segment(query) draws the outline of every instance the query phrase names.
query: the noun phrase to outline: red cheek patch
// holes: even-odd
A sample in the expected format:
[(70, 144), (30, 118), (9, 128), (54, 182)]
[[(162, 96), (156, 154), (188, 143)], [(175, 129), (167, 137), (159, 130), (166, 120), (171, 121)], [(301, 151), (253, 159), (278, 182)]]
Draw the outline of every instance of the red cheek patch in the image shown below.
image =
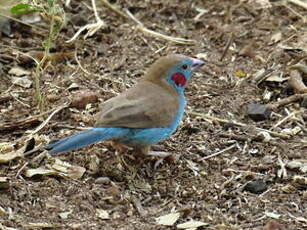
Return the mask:
[(184, 75), (184, 74), (178, 72), (174, 74), (171, 76), (171, 78), (175, 83), (177, 85), (181, 87), (183, 87), (186, 83), (186, 79)]

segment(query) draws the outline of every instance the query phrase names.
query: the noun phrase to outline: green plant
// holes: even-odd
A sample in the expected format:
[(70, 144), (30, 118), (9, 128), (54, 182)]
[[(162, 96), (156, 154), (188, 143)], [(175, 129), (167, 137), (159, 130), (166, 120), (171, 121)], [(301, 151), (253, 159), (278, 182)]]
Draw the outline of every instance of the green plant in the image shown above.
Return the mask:
[(40, 12), (44, 19), (50, 23), (49, 28), (49, 32), (47, 37), (42, 43), (44, 50), (44, 55), (42, 59), (36, 62), (35, 79), (35, 84), (36, 98), (38, 106), (41, 112), (44, 110), (44, 96), (41, 90), (40, 81), (41, 76), (44, 71), (44, 66), (46, 66), (46, 62), (48, 59), (50, 53), (50, 49), (53, 45), (53, 44), (60, 32), (65, 20), (65, 13), (63, 9), (57, 2), (57, 0), (33, 0), (31, 4), (29, 3), (20, 3), (16, 5), (11, 8), (11, 13), (15, 15), (19, 15), (31, 12), (36, 11)]

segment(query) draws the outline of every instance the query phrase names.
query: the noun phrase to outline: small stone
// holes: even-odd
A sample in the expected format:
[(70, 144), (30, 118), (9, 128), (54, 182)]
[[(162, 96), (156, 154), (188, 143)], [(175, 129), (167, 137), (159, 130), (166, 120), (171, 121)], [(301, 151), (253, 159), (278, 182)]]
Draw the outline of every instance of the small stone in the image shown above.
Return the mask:
[(265, 120), (270, 118), (271, 112), (272, 112), (270, 108), (269, 108), (265, 105), (257, 103), (249, 103), (247, 107), (247, 113), (250, 118), (255, 121), (260, 121)]
[(0, 35), (1, 37), (1, 33), (9, 37), (12, 37), (12, 32), (10, 20), (3, 17), (1, 17), (0, 20)]
[(0, 177), (0, 190), (3, 189), (8, 189), (9, 187), (9, 182), (7, 177)]
[(84, 92), (79, 92), (74, 95), (71, 103), (72, 107), (74, 107), (80, 109), (84, 109), (86, 106), (87, 105), (91, 103), (96, 103), (98, 100), (98, 94), (96, 92), (86, 91), (82, 91)]
[(263, 180), (259, 179), (259, 180), (252, 181), (245, 185), (247, 186), (244, 187), (244, 191), (245, 190), (252, 193), (256, 194), (260, 194), (267, 190), (267, 186), (265, 182)]
[(110, 178), (106, 177), (98, 177), (95, 181), (96, 184), (109, 184), (110, 182)]
[(85, 18), (83, 14), (77, 14), (73, 16), (72, 16), (70, 20), (72, 23), (73, 24), (76, 26), (83, 26), (87, 24), (87, 20)]
[(51, 95), (47, 95), (46, 97), (49, 102), (54, 102), (59, 100), (60, 98), (61, 100), (61, 96), (59, 95), (53, 94), (49, 94)]

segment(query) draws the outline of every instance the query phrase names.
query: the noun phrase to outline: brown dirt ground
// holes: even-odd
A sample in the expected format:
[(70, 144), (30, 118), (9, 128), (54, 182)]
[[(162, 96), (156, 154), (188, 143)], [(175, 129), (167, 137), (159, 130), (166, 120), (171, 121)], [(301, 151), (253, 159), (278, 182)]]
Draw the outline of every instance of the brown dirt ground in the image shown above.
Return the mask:
[[(76, 50), (79, 61), (88, 74), (80, 69), (74, 58), (63, 62), (55, 63), (47, 67), (41, 79), (42, 90), (46, 99), (45, 110), (54, 109), (73, 99), (76, 93), (86, 90), (99, 94), (100, 102), (110, 98), (135, 83), (149, 65), (160, 56), (175, 52), (193, 56), (204, 55), (209, 62), (200, 72), (194, 75), (193, 80), (186, 90), (188, 101), (187, 112), (209, 113), (216, 117), (244, 123), (249, 126), (242, 128), (230, 123), (224, 124), (187, 113), (183, 122), (173, 136), (156, 147), (177, 154), (180, 158), (174, 162), (165, 162), (154, 170), (155, 159), (142, 160), (131, 157), (131, 152), (120, 157), (109, 145), (102, 143), (58, 156), (62, 160), (88, 169), (81, 179), (72, 179), (55, 176), (36, 176), (29, 178), (24, 175), (25, 170), (39, 166), (44, 167), (50, 159), (44, 159), (36, 164), (32, 162), (37, 152), (0, 165), (0, 176), (9, 178), (9, 186), (0, 190), (0, 222), (3, 226), (21, 229), (176, 229), (175, 225), (192, 219), (208, 223), (199, 229), (307, 229), (307, 185), (295, 183), (293, 178), (297, 176), (306, 177), (306, 172), (287, 168), (287, 176), (279, 177), (280, 159), (284, 162), (291, 160), (306, 160), (306, 132), (302, 131), (288, 139), (276, 138), (268, 142), (247, 139), (256, 134), (255, 127), (270, 129), (277, 132), (306, 122), (306, 108), (302, 108), (302, 115), (296, 120), (288, 120), (276, 128), (272, 127), (290, 112), (300, 109), (299, 103), (294, 103), (277, 108), (271, 119), (256, 123), (246, 116), (246, 104), (253, 102), (264, 103), (263, 94), (265, 90), (272, 92), (271, 103), (293, 94), (287, 83), (263, 82), (257, 86), (250, 79), (260, 70), (276, 67), (277, 72), (289, 76), (285, 67), (306, 54), (302, 40), (307, 37), (306, 24), (307, 10), (292, 4), (282, 5), (282, 1), (272, 1), (272, 7), (262, 8), (253, 1), (211, 1), (182, 1), (178, 0), (164, 1), (115, 1), (111, 2), (123, 9), (128, 9), (149, 28), (169, 35), (193, 39), (197, 41), (196, 45), (179, 45), (146, 35), (135, 28), (133, 23), (119, 17), (102, 6), (97, 2), (99, 13), (108, 26), (85, 40), (81, 37), (72, 45), (63, 42), (77, 31), (79, 23), (94, 21), (93, 13), (87, 6), (91, 5), (90, 1), (71, 1), (71, 9), (66, 9), (68, 21), (51, 52), (70, 52)], [(45, 38), (28, 27), (12, 22), (12, 38), (2, 36), (0, 62), (2, 70), (0, 90), (1, 94), (0, 141), (11, 143), (25, 136), (27, 131), (33, 130), (47, 118), (50, 113), (37, 119), (27, 125), (23, 122), (15, 123), (40, 113), (36, 106), (34, 86), (26, 89), (12, 84), (8, 70), (19, 64), (33, 73), (35, 69), (33, 65), (18, 63), (14, 51), (42, 50), (41, 42)], [(67, 108), (58, 112), (38, 134), (35, 138), (42, 140), (61, 138), (93, 124), (92, 114), (96, 113), (99, 103), (94, 103), (86, 109)], [(155, 218), (177, 210), (182, 214), (174, 226), (169, 227), (156, 224)], [(261, 194), (255, 194), (244, 190), (245, 183), (259, 179), (267, 184), (267, 190)], [(268, 213), (279, 214), (277, 221), (283, 227), (263, 227), (272, 220)], [(224, 149), (233, 145), (231, 149), (206, 160), (198, 161), (203, 157)], [(106, 210), (111, 217), (106, 220), (97, 217), (97, 209)], [(233, 39), (224, 59), (219, 60), (232, 34)], [(207, 11), (195, 22), (194, 17), (199, 13), (195, 8), (202, 8)], [(272, 41), (272, 36), (280, 32), (282, 36), (276, 41)], [(98, 177), (106, 177), (110, 180), (99, 184)], [(71, 212), (68, 216), (60, 218), (59, 213)], [(245, 74), (252, 77), (248, 79), (237, 77)], [(4, 97), (9, 91), (14, 97)], [(16, 149), (25, 144), (18, 142)], [(92, 166), (98, 161), (98, 169)], [(73, 83), (78, 86), (69, 89)]]

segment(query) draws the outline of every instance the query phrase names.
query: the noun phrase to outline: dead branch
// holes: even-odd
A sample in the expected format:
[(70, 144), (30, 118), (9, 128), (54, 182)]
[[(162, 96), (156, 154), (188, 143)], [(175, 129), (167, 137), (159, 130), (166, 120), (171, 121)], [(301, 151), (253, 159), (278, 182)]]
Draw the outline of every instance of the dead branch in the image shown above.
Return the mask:
[(224, 49), (221, 58), (220, 56), (220, 61), (222, 61), (226, 55), (229, 49), (229, 48), (233, 42), (234, 38), (235, 37), (233, 31), (230, 35), (226, 45)]
[(106, 0), (100, 0), (105, 7), (106, 7), (119, 16), (124, 18), (125, 19), (130, 19), (137, 24), (137, 27), (136, 28), (144, 33), (162, 39), (174, 42), (175, 43), (181, 44), (192, 45), (196, 43), (196, 41), (194, 40), (187, 39), (175, 37), (170, 36), (159, 33), (155, 31), (151, 30), (147, 28), (137, 19), (128, 11), (125, 13), (115, 7)]
[(307, 10), (307, 3), (299, 0), (288, 0), (288, 2), (290, 2), (301, 7), (302, 7)]
[[(28, 118), (22, 119), (18, 121), (4, 123), (0, 124), (0, 132), (14, 130), (18, 129), (22, 129), (31, 125), (34, 125), (40, 123), (40, 118), (48, 114), (52, 111), (54, 112), (48, 117), (46, 121), (48, 122), (53, 115), (59, 111), (67, 106), (68, 105), (65, 105), (61, 107), (56, 109), (57, 110), (53, 111), (55, 109), (50, 110), (40, 114), (32, 116)], [(33, 134), (37, 132), (40, 129), (47, 123), (45, 122), (43, 122), (34, 132)]]
[(129, 19), (129, 17), (121, 11), (115, 7), (106, 0), (100, 0), (103, 5), (114, 13), (126, 19)]
[(302, 100), (305, 97), (307, 97), (307, 94), (296, 94), (291, 96), (290, 96), (286, 98), (282, 99), (278, 101), (267, 105), (267, 106), (273, 110), (278, 108), (279, 107), (295, 102)]
[[(231, 123), (231, 124), (236, 126), (239, 127), (244, 127), (244, 128), (249, 126), (249, 125), (242, 123), (234, 121), (232, 121), (215, 117), (210, 115), (201, 113), (189, 111), (187, 111), (187, 113), (195, 116), (198, 116), (205, 119), (218, 122), (223, 124), (227, 124)], [(284, 134), (280, 133), (269, 130), (256, 127), (255, 128), (256, 130), (260, 132), (266, 132), (273, 136), (278, 137), (283, 139), (287, 139), (291, 136)]]
[(201, 158), (202, 159), (197, 160), (199, 161), (203, 161), (208, 159), (219, 155), (232, 149), (236, 147), (236, 144), (234, 144), (222, 150), (217, 152)]

